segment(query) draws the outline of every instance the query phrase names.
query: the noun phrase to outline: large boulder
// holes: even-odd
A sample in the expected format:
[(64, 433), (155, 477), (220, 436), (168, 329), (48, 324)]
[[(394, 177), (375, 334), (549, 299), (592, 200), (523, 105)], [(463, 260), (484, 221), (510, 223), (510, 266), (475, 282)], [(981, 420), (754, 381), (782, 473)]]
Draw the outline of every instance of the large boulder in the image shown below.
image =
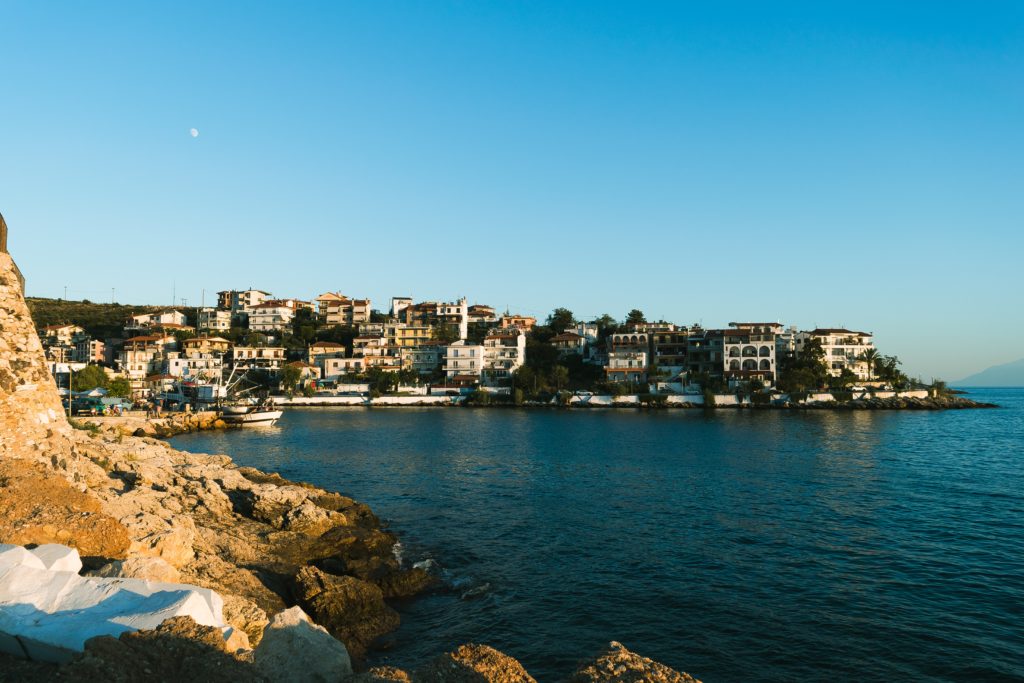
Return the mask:
[(379, 637), (397, 628), (400, 622), (399, 614), (386, 604), (381, 589), (370, 583), (348, 576), (337, 576), (326, 573), (314, 567), (305, 567), (297, 573), (293, 580), (293, 591), (296, 599), (314, 619), (333, 635), (344, 643), (351, 656), (362, 660), (370, 643)]
[(124, 558), (131, 542), (125, 527), (109, 515), (102, 512), (100, 503), (91, 495), (78, 490), (65, 479), (47, 470), (44, 466), (24, 460), (12, 460), (0, 458), (0, 542), (22, 545), (31, 544), (57, 544), (74, 547), (82, 557)]
[(413, 680), (417, 683), (536, 683), (535, 679), (529, 675), (518, 661), (486, 645), (466, 644), (453, 651), (440, 656), (413, 673)]
[(335, 683), (353, 674), (352, 667), (346, 647), (322, 627), (312, 623), (300, 607), (293, 607), (274, 616), (265, 629), (260, 644), (253, 653), (253, 664), (257, 671), (268, 679), (281, 683)]
[(608, 647), (593, 660), (583, 664), (569, 679), (569, 683), (701, 683), (686, 673), (681, 673), (650, 659), (631, 652), (621, 644), (613, 641)]
[(178, 617), (164, 622), (154, 629), (122, 634), (118, 639), (110, 637), (95, 638), (87, 642), (84, 654), (60, 670), (60, 680), (87, 683), (102, 681), (106, 683), (142, 683), (150, 681), (182, 681), (235, 683), (242, 681), (261, 683), (269, 680), (258, 673), (251, 664), (238, 659), (230, 653), (219, 629), (197, 624), (189, 617)]

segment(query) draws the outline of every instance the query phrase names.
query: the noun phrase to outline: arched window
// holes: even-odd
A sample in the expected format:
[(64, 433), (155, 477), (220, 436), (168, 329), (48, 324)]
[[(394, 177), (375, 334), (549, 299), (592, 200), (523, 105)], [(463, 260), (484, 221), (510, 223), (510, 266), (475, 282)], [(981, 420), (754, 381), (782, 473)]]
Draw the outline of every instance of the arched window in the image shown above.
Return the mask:
[(771, 371), (771, 364), (770, 360), (766, 359), (762, 359), (760, 362), (760, 370), (766, 370)]
[(757, 357), (757, 351), (754, 346), (746, 346), (743, 348), (742, 355), (745, 357)]
[(730, 361), (729, 369), (733, 371), (738, 371), (740, 368), (740, 361), (738, 360), (734, 360)]
[(761, 346), (759, 350), (759, 355), (762, 357), (769, 357), (771, 354), (770, 348), (767, 346)]
[(747, 359), (743, 361), (743, 370), (757, 370), (757, 361), (753, 359)]
[(633, 344), (637, 344), (638, 342), (638, 337), (635, 335), (633, 335), (631, 339), (631, 341)]
[(740, 357), (740, 351), (739, 347), (731, 347), (729, 351), (729, 356), (732, 357)]

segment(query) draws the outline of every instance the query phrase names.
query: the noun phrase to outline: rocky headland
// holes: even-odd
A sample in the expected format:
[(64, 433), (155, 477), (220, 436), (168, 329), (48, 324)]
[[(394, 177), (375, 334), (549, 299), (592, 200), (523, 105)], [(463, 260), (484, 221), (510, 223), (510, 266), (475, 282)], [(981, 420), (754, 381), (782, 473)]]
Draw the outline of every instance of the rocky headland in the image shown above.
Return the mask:
[[(534, 681), (517, 661), (484, 645), (465, 645), (410, 672), (387, 668), (358, 672), (367, 650), (379, 637), (397, 628), (400, 618), (388, 601), (413, 596), (430, 589), (436, 580), (424, 570), (403, 567), (393, 552), (397, 540), (367, 506), (340, 494), (234, 464), (227, 456), (183, 453), (156, 438), (114, 425), (80, 429), (66, 420), (10, 256), (0, 252), (0, 543), (28, 546), (53, 543), (75, 548), (81, 556), (84, 576), (138, 578), (214, 589), (223, 599), (223, 619), (239, 637), (226, 641), (221, 631), (180, 616), (151, 629), (95, 638), (71, 662), (58, 665), (0, 656), (0, 680), (139, 681), (143, 680)], [(571, 676), (573, 681), (687, 681), (691, 678), (614, 646)]]

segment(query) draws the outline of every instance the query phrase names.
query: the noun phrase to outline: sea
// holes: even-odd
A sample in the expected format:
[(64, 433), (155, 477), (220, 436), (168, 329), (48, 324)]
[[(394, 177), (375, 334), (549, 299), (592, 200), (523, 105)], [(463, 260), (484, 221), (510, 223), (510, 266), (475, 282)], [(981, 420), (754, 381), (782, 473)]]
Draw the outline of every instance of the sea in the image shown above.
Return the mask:
[(412, 667), (466, 642), (486, 643), (518, 659), (540, 681), (561, 680), (610, 641), (706, 681), (1024, 680), (1024, 389), (976, 389), (968, 397), (1001, 405), (996, 409), (929, 412), (905, 411), (570, 410), (478, 408), (290, 408), (276, 427), (180, 435), (173, 445), (192, 452), (227, 453), (237, 462), (342, 492), (368, 504), (402, 540), (396, 550), (405, 564), (428, 568), (443, 581), (436, 593), (397, 604), (403, 624), (372, 653), (370, 663)]

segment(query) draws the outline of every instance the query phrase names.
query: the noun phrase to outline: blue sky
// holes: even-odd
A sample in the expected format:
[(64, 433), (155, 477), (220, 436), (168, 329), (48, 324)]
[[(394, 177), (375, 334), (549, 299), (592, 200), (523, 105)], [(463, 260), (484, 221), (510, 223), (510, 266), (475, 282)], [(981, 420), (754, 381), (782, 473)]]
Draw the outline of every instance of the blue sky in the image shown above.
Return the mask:
[(899, 355), (910, 373), (951, 379), (1024, 355), (1024, 274), (1024, 2), (884, 2), (645, 2), (49, 3), (0, 1), (0, 207), (11, 228), (10, 247), (27, 277), (29, 295), (109, 300), (144, 303), (213, 301), (216, 290), (256, 286), (283, 296), (311, 297), (328, 289), (371, 298), (383, 309), (392, 294), (427, 299), (459, 297), (540, 316), (561, 305), (587, 317), (642, 308), (649, 317), (714, 325), (754, 318), (872, 330), (882, 351)]

